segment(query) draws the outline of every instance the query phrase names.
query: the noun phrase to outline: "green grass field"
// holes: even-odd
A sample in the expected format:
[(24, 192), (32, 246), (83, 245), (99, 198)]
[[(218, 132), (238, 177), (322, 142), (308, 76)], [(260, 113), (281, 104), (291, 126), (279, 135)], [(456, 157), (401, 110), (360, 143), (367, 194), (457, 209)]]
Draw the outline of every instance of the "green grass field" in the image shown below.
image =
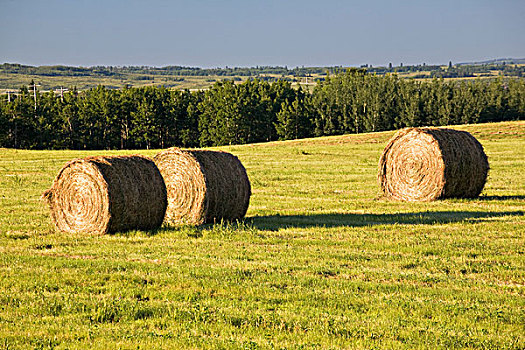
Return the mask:
[(473, 200), (448, 200), (425, 203), (399, 203), (380, 199), (376, 176), (378, 158), (392, 132), (341, 136), (220, 148), (238, 156), (246, 167), (254, 190), (245, 223), (194, 227), (164, 227), (155, 232), (134, 231), (103, 236), (69, 235), (54, 232), (47, 209), (38, 198), (68, 159), (90, 155), (138, 153), (153, 156), (156, 151), (48, 151), (0, 150), (0, 349), (165, 349), (188, 348), (230, 349), (303, 349), (440, 348), (525, 349), (525, 121), (461, 126), (455, 128), (471, 132), (484, 146), (492, 169), (481, 198)]

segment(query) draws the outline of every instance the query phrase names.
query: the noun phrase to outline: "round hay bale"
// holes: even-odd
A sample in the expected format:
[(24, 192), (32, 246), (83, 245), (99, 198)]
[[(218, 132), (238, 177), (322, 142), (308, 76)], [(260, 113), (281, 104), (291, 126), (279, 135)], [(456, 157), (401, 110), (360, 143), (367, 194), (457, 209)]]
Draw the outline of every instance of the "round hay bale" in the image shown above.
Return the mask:
[(154, 160), (162, 175), (166, 184), (168, 196), (168, 205), (165, 219), (168, 224), (184, 224), (197, 225), (225, 220), (233, 221), (242, 219), (245, 215), (248, 208), (251, 191), (250, 183), (245, 168), (236, 156), (226, 152), (203, 150), (182, 150), (178, 148), (170, 148), (156, 155)]
[(64, 232), (80, 232), (96, 234), (110, 233), (135, 229), (148, 230), (160, 227), (162, 223), (167, 205), (167, 199), (166, 188), (161, 175), (151, 158), (134, 155), (132, 156), (103, 156), (75, 159), (67, 163), (59, 172), (50, 189), (44, 192), (43, 197), (50, 207), (52, 219), (57, 229)]
[(378, 179), (383, 193), (389, 199), (405, 201), (428, 201), (447, 198), (474, 198), (480, 194), (485, 184), (489, 168), (488, 160), (481, 144), (468, 132), (442, 128), (407, 128), (401, 130), (394, 135), (385, 148), (380, 158), (379, 165)]

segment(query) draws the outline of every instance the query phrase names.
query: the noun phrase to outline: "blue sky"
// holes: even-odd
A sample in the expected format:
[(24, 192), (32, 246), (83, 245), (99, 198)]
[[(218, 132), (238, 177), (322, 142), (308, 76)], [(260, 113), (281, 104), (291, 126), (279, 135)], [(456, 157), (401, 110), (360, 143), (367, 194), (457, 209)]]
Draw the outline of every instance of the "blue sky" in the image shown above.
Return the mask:
[(412, 0), (389, 1), (385, 0), (355, 1), (324, 0), (320, 1), (302, 0), (225, 0), (221, 1), (205, 0), (180, 1), (156, 0), (0, 0), (0, 62), (40, 65), (62, 64), (80, 66), (105, 65), (145, 65), (154, 66), (177, 65), (208, 67), (272, 65), (303, 66), (342, 66), (405, 64), (463, 62), (505, 57), (525, 58), (525, 0), (444, 0), (440, 1)]

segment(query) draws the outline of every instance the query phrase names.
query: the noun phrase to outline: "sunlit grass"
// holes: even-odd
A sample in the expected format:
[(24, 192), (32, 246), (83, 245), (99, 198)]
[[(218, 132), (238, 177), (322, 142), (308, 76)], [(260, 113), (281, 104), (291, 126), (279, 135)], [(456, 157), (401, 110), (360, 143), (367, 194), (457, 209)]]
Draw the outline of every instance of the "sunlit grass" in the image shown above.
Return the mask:
[(104, 236), (68, 235), (55, 233), (39, 196), (48, 187), (63, 164), (72, 158), (98, 154), (153, 154), (157, 151), (46, 151), (0, 150), (0, 348), (152, 348), (217, 348), (248, 349), (267, 348), (312, 349), (367, 348), (525, 348), (525, 158), (525, 122), (457, 126), (472, 133), (484, 145), (491, 167), (489, 178), (481, 197), (474, 200), (449, 200), (426, 203), (400, 203), (381, 200), (376, 181), (377, 161), (392, 132), (332, 137), (221, 148), (237, 155), (246, 167), (254, 189), (246, 221), (239, 223), (223, 223), (198, 227), (165, 227), (153, 232), (133, 231)]

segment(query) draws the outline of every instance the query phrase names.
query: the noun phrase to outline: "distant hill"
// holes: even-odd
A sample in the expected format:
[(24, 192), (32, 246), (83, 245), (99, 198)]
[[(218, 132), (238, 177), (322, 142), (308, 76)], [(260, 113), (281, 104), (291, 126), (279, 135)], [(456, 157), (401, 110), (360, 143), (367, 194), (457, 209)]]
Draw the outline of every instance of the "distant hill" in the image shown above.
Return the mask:
[(457, 65), (487, 65), (508, 64), (525, 64), (525, 58), (499, 58), (497, 59), (493, 59), (484, 61), (470, 62), (457, 63)]

